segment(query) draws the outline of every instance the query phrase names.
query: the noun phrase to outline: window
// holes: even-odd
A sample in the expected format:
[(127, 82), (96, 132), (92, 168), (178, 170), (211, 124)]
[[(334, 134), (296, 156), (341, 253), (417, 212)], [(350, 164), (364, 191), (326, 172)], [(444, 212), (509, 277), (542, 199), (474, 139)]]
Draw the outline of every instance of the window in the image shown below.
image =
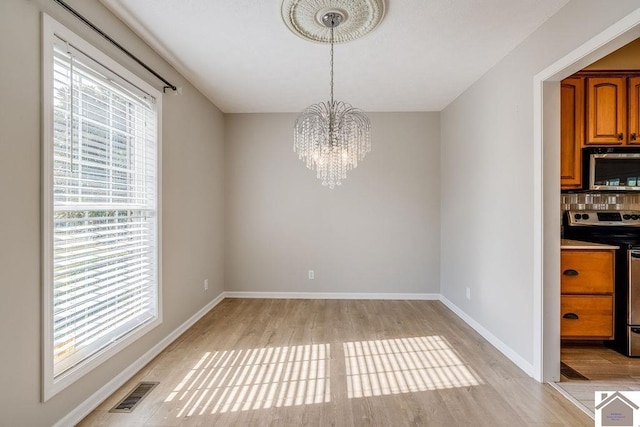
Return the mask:
[(44, 162), (44, 340), (45, 400), (160, 323), (158, 178), (159, 174), (159, 115), (161, 98), (158, 92), (50, 18), (44, 17)]

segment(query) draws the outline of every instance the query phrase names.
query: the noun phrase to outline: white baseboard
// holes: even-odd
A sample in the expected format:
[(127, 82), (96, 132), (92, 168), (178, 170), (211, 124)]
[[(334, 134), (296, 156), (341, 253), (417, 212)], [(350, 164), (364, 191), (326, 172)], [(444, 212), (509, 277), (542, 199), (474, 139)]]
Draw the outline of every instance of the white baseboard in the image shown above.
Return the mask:
[(123, 370), (115, 377), (84, 401), (72, 411), (52, 426), (54, 427), (64, 427), (77, 424), (137, 373), (141, 369), (188, 329), (213, 308), (223, 300), (225, 296), (223, 292), (187, 320), (129, 366)]
[(529, 376), (533, 377), (534, 371), (533, 365), (523, 358), (507, 345), (485, 328), (467, 314), (461, 309), (445, 297), (441, 295), (439, 300), (466, 323), (470, 326), (499, 351), (514, 363)]
[(311, 292), (242, 292), (228, 291), (223, 294), (227, 298), (279, 299), (339, 299), (352, 300), (356, 299), (363, 300), (440, 300), (440, 294), (414, 293), (339, 293)]

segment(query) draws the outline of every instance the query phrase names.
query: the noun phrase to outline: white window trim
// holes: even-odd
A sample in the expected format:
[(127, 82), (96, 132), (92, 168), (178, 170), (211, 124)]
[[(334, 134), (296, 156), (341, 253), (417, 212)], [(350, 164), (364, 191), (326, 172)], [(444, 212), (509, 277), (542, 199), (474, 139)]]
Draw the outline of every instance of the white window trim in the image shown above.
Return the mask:
[[(42, 401), (46, 401), (79, 379), (162, 323), (162, 217), (161, 212), (162, 178), (162, 137), (162, 93), (141, 79), (55, 20), (42, 12), (42, 57), (43, 83), (42, 90), (43, 144), (42, 165), (43, 169), (42, 252), (42, 336), (43, 340), (42, 371), (43, 384), (42, 391)], [(155, 97), (158, 117), (157, 129), (158, 133), (157, 166), (157, 255), (157, 318), (134, 331), (125, 338), (108, 346), (69, 371), (54, 379), (53, 358), (53, 242), (53, 229), (51, 219), (53, 215), (53, 167), (53, 49), (53, 44), (56, 36), (68, 41), (77, 48), (90, 55), (96, 60), (146, 92)]]

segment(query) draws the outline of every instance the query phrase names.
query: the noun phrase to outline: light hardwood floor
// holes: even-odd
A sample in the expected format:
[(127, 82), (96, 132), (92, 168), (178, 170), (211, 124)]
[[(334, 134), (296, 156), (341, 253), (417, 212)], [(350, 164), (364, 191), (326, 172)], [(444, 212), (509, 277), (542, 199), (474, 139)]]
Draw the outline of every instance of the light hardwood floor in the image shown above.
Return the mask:
[(561, 349), (561, 360), (569, 366), (588, 378), (588, 381), (582, 380), (573, 380), (563, 377), (557, 385), (575, 399), (593, 414), (595, 410), (595, 391), (640, 391), (640, 358), (630, 358), (604, 346), (601, 342), (563, 342)]
[[(226, 299), (178, 339), (84, 420), (80, 426), (278, 426), (282, 425), (347, 426), (472, 426), (593, 426), (590, 418), (548, 385), (539, 384), (520, 370), (441, 303), (436, 301), (280, 300)], [(160, 381), (159, 385), (130, 414), (108, 413), (110, 409), (140, 381)]]

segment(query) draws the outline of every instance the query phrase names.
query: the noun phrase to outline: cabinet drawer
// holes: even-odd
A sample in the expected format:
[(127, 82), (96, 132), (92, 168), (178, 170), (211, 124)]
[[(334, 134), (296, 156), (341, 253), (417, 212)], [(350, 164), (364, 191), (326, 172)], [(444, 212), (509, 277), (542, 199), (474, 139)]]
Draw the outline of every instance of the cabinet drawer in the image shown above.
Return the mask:
[(612, 293), (614, 288), (614, 262), (613, 251), (577, 250), (562, 250), (561, 255), (561, 294), (601, 294)]
[(573, 295), (567, 296), (563, 295), (561, 298), (561, 334), (562, 338), (590, 339), (613, 339), (613, 296), (585, 296)]

